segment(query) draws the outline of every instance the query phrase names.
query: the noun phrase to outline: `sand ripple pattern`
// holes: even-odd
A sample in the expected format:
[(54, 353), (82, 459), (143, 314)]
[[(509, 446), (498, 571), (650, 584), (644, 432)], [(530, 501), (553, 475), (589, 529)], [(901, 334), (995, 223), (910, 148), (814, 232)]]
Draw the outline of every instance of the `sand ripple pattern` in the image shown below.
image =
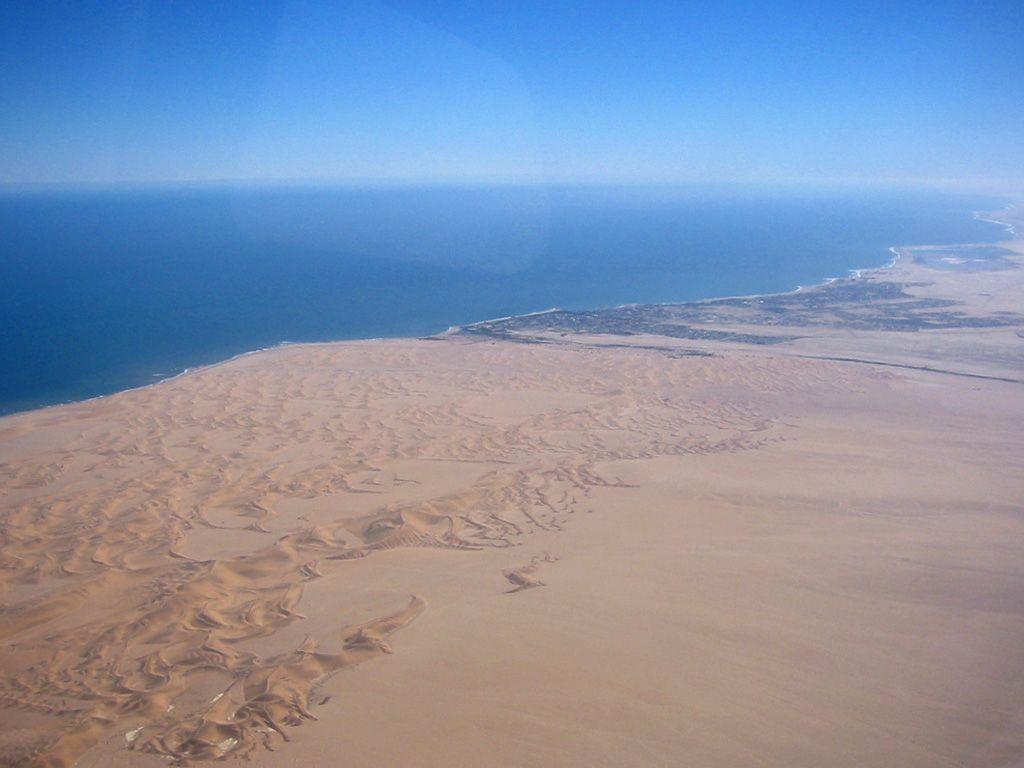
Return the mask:
[[(423, 599), (396, 593), (371, 622), (336, 629), (283, 651), (261, 642), (302, 621), (303, 592), (310, 581), (330, 576), (344, 590), (345, 571), (379, 550), (429, 546), (471, 557), (474, 549), (522, 545), (526, 533), (565, 529), (596, 486), (620, 484), (598, 469), (603, 460), (754, 450), (787, 437), (792, 421), (750, 398), (749, 380), (768, 391), (808, 391), (853, 385), (846, 367), (824, 363), (774, 361), (770, 367), (754, 357), (666, 359), (655, 352), (615, 353), (461, 341), (400, 341), (292, 347), (240, 359), (143, 390), (0, 420), (0, 711), (13, 726), (0, 733), (0, 763), (69, 767), (97, 742), (124, 732), (124, 747), (165, 756), (180, 763), (241, 755), (288, 740), (288, 729), (314, 718), (312, 699), (319, 684), (338, 669), (390, 652), (387, 637), (425, 610)], [(531, 586), (535, 561), (509, 578), (515, 587)]]

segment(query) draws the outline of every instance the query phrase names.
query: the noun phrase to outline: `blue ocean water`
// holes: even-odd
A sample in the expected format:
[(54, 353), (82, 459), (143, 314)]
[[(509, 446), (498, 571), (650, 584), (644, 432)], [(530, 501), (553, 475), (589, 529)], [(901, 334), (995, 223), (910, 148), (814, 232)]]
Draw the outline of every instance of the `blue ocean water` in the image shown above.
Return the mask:
[(938, 193), (715, 188), (508, 187), (440, 188), (178, 188), (11, 192), (0, 193), (0, 413), (107, 394), (280, 342), (433, 334), (455, 324), (555, 307), (583, 308), (787, 290), (888, 261), (890, 245), (993, 241), (1003, 234), (999, 226), (973, 220), (971, 211), (1001, 206), (1003, 200)]

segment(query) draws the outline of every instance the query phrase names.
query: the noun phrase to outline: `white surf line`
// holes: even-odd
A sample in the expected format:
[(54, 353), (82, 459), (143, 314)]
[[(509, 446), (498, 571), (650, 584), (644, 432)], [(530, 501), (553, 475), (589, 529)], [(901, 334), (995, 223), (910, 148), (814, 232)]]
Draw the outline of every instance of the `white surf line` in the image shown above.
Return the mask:
[(556, 307), (546, 309), (532, 312), (499, 317), (482, 320), (462, 325), (449, 326), (441, 335), (449, 335), (457, 332), (462, 329), (490, 323), (507, 321), (518, 318), (536, 316), (559, 312), (563, 311), (562, 308)]
[[(229, 364), (235, 361), (249, 356), (272, 351), (286, 347), (313, 346), (329, 344), (345, 343), (336, 341), (318, 342), (297, 342), (285, 341), (266, 347), (258, 348), (233, 355), (225, 359), (204, 365), (185, 368), (177, 374), (166, 376), (162, 374), (151, 374), (155, 376), (165, 376), (156, 381), (103, 394), (80, 399), (68, 400), (25, 410), (17, 411), (8, 414), (0, 415), (0, 420), (60, 407), (85, 404), (122, 394), (148, 389), (172, 382), (187, 375)], [(376, 339), (357, 339), (352, 341), (372, 341)]]
[[(986, 217), (984, 213), (980, 212), (976, 212), (972, 215), (975, 220), (1003, 226), (1006, 232), (1016, 238), (1018, 234), (1015, 229), (1015, 227), (1012, 223), (996, 219)], [(1010, 204), (1004, 210), (1007, 212), (1013, 208), (1015, 204)]]
[[(729, 300), (749, 300), (791, 295), (829, 285), (842, 279), (862, 279), (866, 274), (895, 268), (904, 255), (903, 251), (918, 248), (929, 248), (940, 247), (935, 245), (900, 245), (887, 248), (892, 255), (888, 262), (879, 266), (849, 269), (845, 277), (831, 276), (809, 286), (799, 285), (789, 291), (721, 296), (685, 301), (655, 302), (628, 302), (612, 307), (616, 309), (638, 306), (677, 306), (683, 304), (703, 304)], [(456, 334), (461, 329), (494, 322), (500, 322), (519, 318), (546, 314), (561, 311), (560, 307), (546, 310), (480, 321), (463, 326), (451, 326), (441, 336)], [(1015, 228), (1007, 222), (984, 218), (978, 211), (971, 214), (975, 220), (990, 222), (1004, 226), (1007, 232), (1016, 236)]]
[[(611, 307), (611, 309), (620, 309), (632, 307), (649, 306), (671, 307), (686, 304), (702, 304), (728, 300), (742, 299), (747, 300), (789, 295), (830, 284), (843, 279), (860, 279), (866, 273), (893, 268), (903, 256), (900, 249), (912, 246), (892, 246), (887, 249), (894, 255), (889, 261), (881, 266), (850, 269), (845, 277), (831, 276), (809, 286), (798, 285), (793, 289), (787, 291), (719, 296), (701, 299), (661, 302), (628, 302)], [(490, 323), (507, 321), (519, 318), (535, 316), (564, 311), (563, 309), (556, 307), (539, 311), (478, 321), (469, 324), (450, 326), (441, 336), (457, 334), (460, 330)], [(595, 307), (585, 311), (600, 311), (608, 308), (602, 307)]]

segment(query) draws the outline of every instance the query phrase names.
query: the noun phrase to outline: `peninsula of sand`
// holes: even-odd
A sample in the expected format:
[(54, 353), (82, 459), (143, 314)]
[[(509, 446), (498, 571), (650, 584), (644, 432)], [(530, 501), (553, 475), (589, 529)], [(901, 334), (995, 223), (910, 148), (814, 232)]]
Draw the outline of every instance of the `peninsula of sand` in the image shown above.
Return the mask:
[[(436, 338), (291, 346), (246, 356), (142, 389), (0, 419), (0, 765), (96, 768), (247, 761), (253, 768), (293, 766), (695, 766), (878, 767), (1009, 766), (1024, 762), (1024, 240), (993, 245), (906, 247), (894, 266), (789, 294), (583, 312), (554, 312), (476, 324)], [(1024, 208), (988, 215), (1024, 231)]]

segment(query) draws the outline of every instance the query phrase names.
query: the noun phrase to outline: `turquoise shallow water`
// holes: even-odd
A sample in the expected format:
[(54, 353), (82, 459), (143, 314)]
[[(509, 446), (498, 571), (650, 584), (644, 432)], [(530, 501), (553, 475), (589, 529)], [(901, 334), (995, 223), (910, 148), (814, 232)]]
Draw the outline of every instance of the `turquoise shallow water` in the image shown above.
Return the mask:
[(7, 192), (0, 195), (0, 413), (112, 393), (247, 351), (286, 342), (433, 334), (455, 324), (555, 307), (580, 308), (780, 291), (889, 261), (891, 245), (995, 241), (1003, 234), (999, 225), (972, 220), (972, 211), (1000, 206), (1003, 200), (936, 193), (718, 188), (480, 187), (473, 188), (159, 189)]

